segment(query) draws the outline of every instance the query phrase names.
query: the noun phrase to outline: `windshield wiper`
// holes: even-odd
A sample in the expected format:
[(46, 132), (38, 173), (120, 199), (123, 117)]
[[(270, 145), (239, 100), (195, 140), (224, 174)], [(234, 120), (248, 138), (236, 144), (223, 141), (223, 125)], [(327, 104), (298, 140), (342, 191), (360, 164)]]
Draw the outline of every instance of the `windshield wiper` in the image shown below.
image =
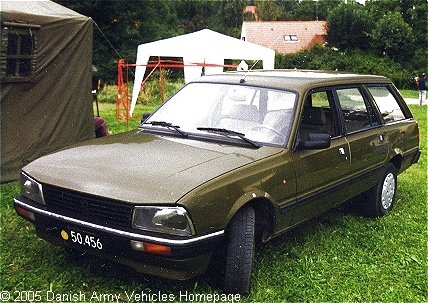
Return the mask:
[(213, 133), (222, 134), (226, 136), (234, 136), (238, 137), (244, 141), (250, 144), (254, 147), (260, 147), (258, 144), (251, 140), (245, 137), (245, 134), (235, 131), (223, 128), (205, 127), (198, 127), (197, 130), (211, 132)]
[(144, 122), (143, 125), (148, 124), (153, 126), (157, 126), (164, 127), (169, 129), (173, 129), (184, 137), (188, 137), (188, 134), (180, 129), (180, 126), (176, 125), (174, 125), (171, 123), (163, 121), (152, 121), (148, 122)]

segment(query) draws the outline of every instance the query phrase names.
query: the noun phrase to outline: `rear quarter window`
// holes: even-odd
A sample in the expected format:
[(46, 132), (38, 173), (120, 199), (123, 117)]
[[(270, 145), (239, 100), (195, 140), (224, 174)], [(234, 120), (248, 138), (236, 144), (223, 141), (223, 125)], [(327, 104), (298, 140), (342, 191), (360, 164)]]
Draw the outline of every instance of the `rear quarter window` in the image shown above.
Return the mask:
[(398, 103), (394, 95), (390, 91), (388, 87), (384, 86), (379, 86), (375, 87), (367, 87), (372, 96), (383, 118), (385, 123), (390, 123), (401, 120), (406, 119), (405, 115)]

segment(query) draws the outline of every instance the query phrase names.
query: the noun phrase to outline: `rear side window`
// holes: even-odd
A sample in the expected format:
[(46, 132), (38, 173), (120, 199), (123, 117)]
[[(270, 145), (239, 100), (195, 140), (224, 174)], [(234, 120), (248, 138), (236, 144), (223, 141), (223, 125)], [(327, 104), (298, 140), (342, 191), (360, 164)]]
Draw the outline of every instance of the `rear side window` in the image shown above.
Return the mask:
[(363, 96), (358, 88), (345, 88), (343, 89), (338, 89), (336, 90), (338, 98), (344, 119), (345, 128), (347, 133), (356, 132), (368, 128), (372, 126), (378, 125), (375, 116), (371, 107), (367, 107), (366, 103)]
[(393, 94), (389, 91), (388, 87), (382, 86), (377, 87), (367, 87), (373, 97), (374, 100), (385, 122), (386, 123), (390, 123), (396, 121), (405, 119), (405, 116), (396, 99)]

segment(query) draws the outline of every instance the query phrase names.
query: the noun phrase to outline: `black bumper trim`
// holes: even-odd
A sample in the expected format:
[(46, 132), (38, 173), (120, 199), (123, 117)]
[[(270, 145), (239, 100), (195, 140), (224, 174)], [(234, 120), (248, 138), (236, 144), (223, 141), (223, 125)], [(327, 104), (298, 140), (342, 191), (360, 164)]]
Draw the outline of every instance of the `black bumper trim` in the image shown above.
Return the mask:
[(422, 152), (420, 149), (418, 149), (413, 156), (412, 163), (412, 164), (416, 164), (419, 160)]

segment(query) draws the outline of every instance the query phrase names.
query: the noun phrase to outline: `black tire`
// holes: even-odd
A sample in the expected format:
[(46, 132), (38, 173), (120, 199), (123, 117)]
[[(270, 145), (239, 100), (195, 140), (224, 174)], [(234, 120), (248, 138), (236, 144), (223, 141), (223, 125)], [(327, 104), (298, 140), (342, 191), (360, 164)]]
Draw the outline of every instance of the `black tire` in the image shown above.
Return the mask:
[(367, 207), (367, 214), (371, 217), (378, 217), (383, 216), (387, 213), (391, 211), (394, 204), (397, 186), (397, 171), (395, 166), (390, 162), (382, 174), (376, 186), (368, 192)]
[(238, 212), (232, 220), (228, 229), (228, 236), (226, 258), (224, 290), (225, 293), (232, 293), (245, 295), (249, 293), (251, 274), (254, 256), (255, 240), (255, 213), (253, 207), (246, 206), (239, 210)]

